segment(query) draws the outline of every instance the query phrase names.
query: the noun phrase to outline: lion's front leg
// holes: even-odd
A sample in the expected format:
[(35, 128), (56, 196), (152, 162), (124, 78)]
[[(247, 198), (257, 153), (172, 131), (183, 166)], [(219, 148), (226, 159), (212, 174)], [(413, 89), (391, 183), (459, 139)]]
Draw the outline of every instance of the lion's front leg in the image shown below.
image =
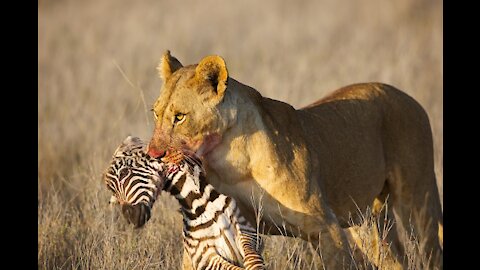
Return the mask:
[(311, 234), (310, 241), (311, 243), (320, 257), (326, 269), (353, 269), (355, 264), (353, 260), (346, 235), (344, 231), (337, 222), (329, 222), (331, 223), (324, 227), (325, 229), (318, 233), (318, 237), (312, 236)]
[[(324, 211), (313, 213), (289, 215), (284, 216), (285, 220), (291, 229), (290, 231), (292, 235), (296, 235), (311, 243), (313, 247), (319, 256), (325, 269), (350, 269), (354, 268), (355, 263), (351, 252), (347, 236), (339, 224), (335, 215), (329, 210), (324, 208)], [(297, 235), (298, 229), (302, 230)]]

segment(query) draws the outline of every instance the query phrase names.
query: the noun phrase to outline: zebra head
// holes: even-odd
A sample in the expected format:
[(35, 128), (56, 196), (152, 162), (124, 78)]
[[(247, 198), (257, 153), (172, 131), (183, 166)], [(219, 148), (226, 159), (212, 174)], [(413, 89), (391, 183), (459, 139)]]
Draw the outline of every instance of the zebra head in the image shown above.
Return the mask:
[(128, 222), (133, 224), (136, 228), (140, 228), (150, 219), (152, 207), (164, 184), (163, 169), (163, 163), (147, 155), (145, 151), (146, 145), (139, 138), (128, 136), (116, 150), (114, 154), (111, 162), (104, 175), (104, 180), (108, 189), (114, 193), (109, 202), (121, 205), (122, 214)]

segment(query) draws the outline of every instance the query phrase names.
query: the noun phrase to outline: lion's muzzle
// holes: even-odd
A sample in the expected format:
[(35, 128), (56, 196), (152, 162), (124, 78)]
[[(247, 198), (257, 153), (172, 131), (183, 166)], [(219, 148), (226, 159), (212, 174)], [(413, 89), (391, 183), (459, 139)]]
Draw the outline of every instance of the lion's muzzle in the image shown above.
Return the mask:
[(155, 158), (161, 158), (165, 156), (166, 152), (166, 150), (161, 150), (154, 147), (150, 145), (148, 147), (147, 153), (150, 157)]

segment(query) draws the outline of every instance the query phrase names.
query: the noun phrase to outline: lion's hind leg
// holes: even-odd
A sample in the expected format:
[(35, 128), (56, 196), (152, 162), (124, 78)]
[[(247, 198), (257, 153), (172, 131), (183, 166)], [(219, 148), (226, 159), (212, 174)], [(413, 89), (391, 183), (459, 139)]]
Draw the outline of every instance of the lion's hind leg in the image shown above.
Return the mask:
[(385, 187), (383, 192), (375, 199), (371, 208), (361, 213), (357, 213), (360, 217), (358, 218), (359, 224), (354, 224), (352, 220), (351, 227), (346, 230), (349, 240), (351, 248), (354, 252), (356, 262), (367, 269), (407, 269), (402, 262), (403, 254), (403, 249), (398, 249), (401, 245), (395, 230), (392, 209), (388, 208), (386, 192), (387, 188)]
[(442, 270), (443, 260), (443, 252), (440, 239), (443, 235), (440, 234), (439, 230), (443, 229), (443, 221), (439, 196), (435, 178), (433, 171), (425, 175), (414, 170), (401, 169), (397, 167), (393, 172), (389, 181), (391, 188), (391, 201), (396, 220), (398, 225), (397, 229), (399, 236), (402, 242), (408, 264), (421, 268), (433, 269), (434, 266)]

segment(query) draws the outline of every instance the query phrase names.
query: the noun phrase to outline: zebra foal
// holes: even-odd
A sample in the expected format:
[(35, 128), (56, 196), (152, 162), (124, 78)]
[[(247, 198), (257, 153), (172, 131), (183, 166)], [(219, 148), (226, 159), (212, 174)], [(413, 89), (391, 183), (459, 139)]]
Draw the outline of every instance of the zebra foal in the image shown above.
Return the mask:
[(113, 192), (111, 202), (120, 204), (122, 208), (122, 213), (129, 223), (133, 223), (136, 228), (141, 227), (149, 220), (154, 202), (162, 189), (175, 197), (180, 204), (183, 218), (183, 233), (184, 251), (189, 255), (193, 269), (265, 269), (262, 256), (263, 244), (262, 240), (256, 231), (242, 215), (233, 198), (219, 193), (208, 183), (200, 160), (192, 154), (176, 151), (161, 159), (152, 158), (145, 153), (145, 145), (139, 138), (128, 136), (116, 150), (112, 160), (104, 175), (104, 180), (109, 190)]

